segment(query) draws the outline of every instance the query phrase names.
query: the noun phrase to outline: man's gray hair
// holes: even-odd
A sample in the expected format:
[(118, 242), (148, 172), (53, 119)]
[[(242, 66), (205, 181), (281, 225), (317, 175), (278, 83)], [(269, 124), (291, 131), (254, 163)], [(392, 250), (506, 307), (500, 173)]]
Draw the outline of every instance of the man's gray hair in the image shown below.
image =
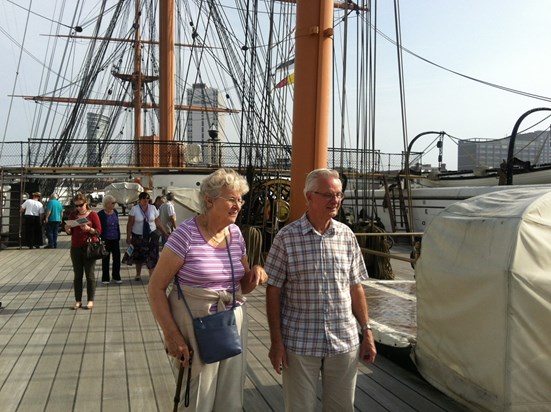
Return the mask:
[(329, 177), (333, 178), (340, 179), (339, 172), (333, 169), (324, 168), (320, 168), (311, 171), (307, 176), (304, 189), (304, 194), (306, 197), (306, 193), (316, 191), (318, 188), (318, 179), (325, 177)]

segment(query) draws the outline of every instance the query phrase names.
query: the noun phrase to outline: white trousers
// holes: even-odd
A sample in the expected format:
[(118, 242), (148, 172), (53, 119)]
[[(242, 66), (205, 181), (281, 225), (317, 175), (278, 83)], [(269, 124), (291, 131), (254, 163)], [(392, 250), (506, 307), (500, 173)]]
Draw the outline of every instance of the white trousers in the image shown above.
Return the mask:
[[(180, 397), (179, 411), (186, 412), (235, 412), (243, 410), (244, 394), (243, 396), (246, 367), (247, 339), (248, 325), (246, 305), (242, 305), (235, 308), (235, 314), (238, 331), (241, 337), (242, 345), (242, 354), (213, 364), (201, 364), (199, 374), (193, 371), (190, 386), (190, 402), (189, 407), (185, 407), (184, 402), (188, 369), (185, 370)], [(189, 326), (180, 325), (184, 318), (190, 318), (182, 301), (177, 302), (171, 301), (171, 308), (174, 317), (182, 330)], [(177, 379), (180, 362), (173, 361), (172, 363), (175, 376)], [(172, 291), (171, 296), (176, 293)]]

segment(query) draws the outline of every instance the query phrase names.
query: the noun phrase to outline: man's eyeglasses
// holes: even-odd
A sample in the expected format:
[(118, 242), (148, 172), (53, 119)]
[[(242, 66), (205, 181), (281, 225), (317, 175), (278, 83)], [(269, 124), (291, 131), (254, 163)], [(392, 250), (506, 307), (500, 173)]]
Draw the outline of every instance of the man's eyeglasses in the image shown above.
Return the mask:
[(331, 193), (323, 193), (315, 191), (312, 192), (314, 193), (325, 198), (328, 201), (333, 199), (334, 198), (338, 199), (336, 200), (341, 200), (344, 198), (344, 194), (343, 192)]
[(85, 203), (81, 203), (83, 204), (75, 204), (73, 205), (77, 208), (83, 207)]
[(229, 202), (237, 206), (242, 207), (245, 203), (246, 202), (242, 199), (230, 198), (226, 198), (222, 196), (218, 196), (218, 198), (220, 198)]

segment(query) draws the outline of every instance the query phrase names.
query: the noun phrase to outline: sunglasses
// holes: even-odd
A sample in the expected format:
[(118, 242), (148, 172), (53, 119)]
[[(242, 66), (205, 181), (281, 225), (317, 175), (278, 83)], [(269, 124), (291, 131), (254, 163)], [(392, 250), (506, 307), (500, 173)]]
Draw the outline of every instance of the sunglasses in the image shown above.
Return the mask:
[(82, 207), (86, 204), (84, 203), (80, 204), (75, 204), (74, 206), (78, 208)]

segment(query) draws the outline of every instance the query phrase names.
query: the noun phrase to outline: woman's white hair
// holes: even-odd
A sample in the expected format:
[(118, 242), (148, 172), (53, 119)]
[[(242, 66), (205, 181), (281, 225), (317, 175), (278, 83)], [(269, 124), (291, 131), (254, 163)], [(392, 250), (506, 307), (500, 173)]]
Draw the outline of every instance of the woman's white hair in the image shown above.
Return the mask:
[(245, 178), (232, 169), (226, 168), (220, 168), (206, 177), (202, 182), (200, 186), (199, 200), (201, 212), (202, 214), (206, 213), (207, 209), (206, 197), (213, 199), (215, 199), (219, 197), (223, 188), (227, 188), (232, 191), (237, 191), (243, 196), (249, 191), (249, 187)]
[(112, 202), (116, 202), (116, 200), (114, 196), (110, 195), (105, 195), (103, 198), (102, 203), (104, 208), (105, 208), (107, 204)]

